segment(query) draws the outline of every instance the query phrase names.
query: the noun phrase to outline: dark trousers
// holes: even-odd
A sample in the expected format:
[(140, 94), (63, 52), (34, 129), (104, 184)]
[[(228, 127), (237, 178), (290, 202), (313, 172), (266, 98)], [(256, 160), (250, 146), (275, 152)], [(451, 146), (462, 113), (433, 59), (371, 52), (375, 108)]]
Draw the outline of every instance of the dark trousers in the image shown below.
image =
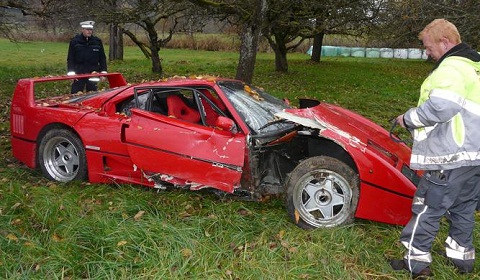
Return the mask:
[(84, 78), (86, 79), (77, 79), (72, 83), (71, 92), (71, 93), (75, 93), (82, 92), (86, 89), (87, 92), (92, 91), (97, 91), (97, 82), (89, 81), (88, 78)]
[(480, 191), (480, 166), (474, 167), (462, 167), (451, 170), (445, 170), (442, 174), (438, 171), (427, 171), (418, 186), (412, 205), (412, 217), (401, 233), (400, 240), (407, 249), (403, 259), (412, 273), (418, 273), (432, 262), (430, 251), (435, 237), (439, 229), (441, 217), (445, 216), (450, 224), (449, 233), (445, 246), (449, 258), (459, 267), (466, 271), (473, 269), (474, 255), (473, 239), (472, 235), (475, 221), (474, 215)]

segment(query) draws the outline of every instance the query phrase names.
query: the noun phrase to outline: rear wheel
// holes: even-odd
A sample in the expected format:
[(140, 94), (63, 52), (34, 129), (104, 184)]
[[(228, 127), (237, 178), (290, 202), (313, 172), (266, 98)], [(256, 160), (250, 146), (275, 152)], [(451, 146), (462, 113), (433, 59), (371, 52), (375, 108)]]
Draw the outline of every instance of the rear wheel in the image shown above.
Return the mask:
[(304, 160), (291, 172), (287, 181), (287, 210), (292, 220), (300, 227), (305, 229), (309, 229), (321, 227), (331, 227), (348, 224), (353, 221), (359, 197), (359, 180), (357, 174), (346, 164), (334, 158), (323, 156), (318, 156)]
[(75, 134), (65, 129), (52, 129), (47, 132), (41, 140), (38, 149), (38, 154), (39, 164), (43, 174), (49, 179), (61, 182), (68, 182), (74, 180), (85, 180), (87, 177), (87, 167), (85, 150), (81, 141)]

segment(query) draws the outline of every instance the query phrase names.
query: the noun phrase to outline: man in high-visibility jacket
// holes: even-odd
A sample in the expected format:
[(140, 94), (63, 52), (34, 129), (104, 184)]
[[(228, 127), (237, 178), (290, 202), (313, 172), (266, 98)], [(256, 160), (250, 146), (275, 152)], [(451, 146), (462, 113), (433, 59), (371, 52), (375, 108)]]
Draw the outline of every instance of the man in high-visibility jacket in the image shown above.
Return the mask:
[(403, 260), (393, 260), (389, 263), (395, 270), (405, 269), (411, 272), (413, 278), (433, 275), (430, 265), (432, 261), (431, 250), (433, 241), (439, 229), (441, 217), (445, 216), (450, 224), (448, 236), (445, 242), (446, 255), (450, 262), (462, 273), (472, 273), (475, 256), (472, 237), (474, 225), (474, 216), (480, 189), (480, 55), (461, 41), (460, 35), (455, 25), (444, 19), (436, 19), (426, 26), (419, 34), (427, 53), (436, 63), (432, 71), (422, 84), (418, 106), (395, 118), (400, 125), (412, 131), (414, 142), (412, 147), (411, 168), (426, 171), (417, 188), (412, 205), (412, 217), (401, 233), (400, 241), (407, 248)]

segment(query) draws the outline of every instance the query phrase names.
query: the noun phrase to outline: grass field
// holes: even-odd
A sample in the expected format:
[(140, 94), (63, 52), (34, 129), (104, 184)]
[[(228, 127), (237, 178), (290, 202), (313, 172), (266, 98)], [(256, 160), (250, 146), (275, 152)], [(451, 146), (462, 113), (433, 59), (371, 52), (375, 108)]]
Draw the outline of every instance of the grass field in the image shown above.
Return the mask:
[[(57, 184), (44, 179), (38, 171), (30, 170), (13, 159), (10, 149), (8, 115), (10, 98), (18, 78), (62, 74), (66, 72), (66, 60), (67, 44), (40, 42), (14, 44), (4, 40), (0, 40), (0, 121), (0, 278), (11, 279), (410, 279), (406, 273), (391, 271), (386, 259), (400, 257), (403, 251), (398, 239), (401, 227), (360, 220), (349, 226), (334, 229), (302, 230), (289, 221), (282, 200), (274, 199), (264, 203), (223, 200), (204, 192), (166, 191), (159, 192), (130, 185), (94, 185), (86, 183)], [(420, 84), (432, 65), (423, 61), (349, 58), (323, 58), (320, 64), (309, 63), (308, 56), (296, 53), (289, 56), (290, 73), (274, 73), (273, 54), (258, 54), (254, 83), (277, 96), (287, 97), (294, 101), (299, 97), (312, 97), (341, 105), (365, 115), (384, 126), (389, 127), (388, 120), (415, 105)], [(237, 53), (176, 50), (165, 49), (160, 52), (166, 76), (198, 74), (205, 74), (234, 77), (238, 58)], [(109, 72), (118, 71), (124, 73), (129, 82), (159, 79), (158, 75), (150, 74), (151, 65), (135, 47), (125, 49), (125, 61), (109, 63)], [(480, 278), (479, 274), (460, 276), (439, 255), (434, 253), (433, 271), (437, 279), (465, 279)], [(446, 222), (434, 244), (434, 250), (441, 250), (446, 236)], [(477, 227), (474, 235), (480, 235)], [(474, 244), (480, 244), (478, 237)]]

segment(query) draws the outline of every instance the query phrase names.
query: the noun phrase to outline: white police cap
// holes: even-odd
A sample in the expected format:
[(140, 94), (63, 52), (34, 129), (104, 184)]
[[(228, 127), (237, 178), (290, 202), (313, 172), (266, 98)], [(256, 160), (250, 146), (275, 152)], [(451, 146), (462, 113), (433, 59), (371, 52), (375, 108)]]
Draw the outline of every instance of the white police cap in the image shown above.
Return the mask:
[(95, 22), (93, 21), (82, 21), (84, 22), (80, 22), (80, 26), (83, 28), (88, 29), (93, 29)]

